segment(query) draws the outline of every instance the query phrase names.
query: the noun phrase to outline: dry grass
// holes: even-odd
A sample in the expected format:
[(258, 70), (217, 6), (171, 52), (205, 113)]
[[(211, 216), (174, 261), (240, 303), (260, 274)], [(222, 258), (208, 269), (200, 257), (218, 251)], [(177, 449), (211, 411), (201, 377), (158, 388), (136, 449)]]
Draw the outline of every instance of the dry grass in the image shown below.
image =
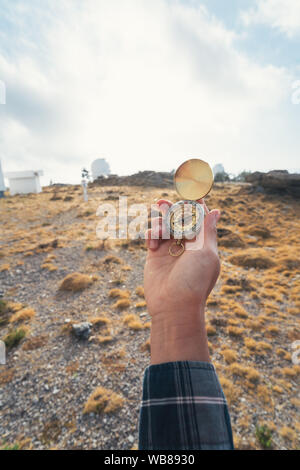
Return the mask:
[(5, 385), (9, 383), (13, 380), (14, 375), (14, 371), (13, 369), (9, 369), (7, 370), (2, 371), (4, 372), (0, 372), (0, 385)]
[(251, 226), (247, 228), (246, 227), (245, 233), (249, 234), (249, 235), (266, 239), (271, 237), (271, 233), (269, 229), (265, 227), (261, 226)]
[(0, 272), (2, 272), (9, 271), (10, 269), (10, 265), (8, 264), (4, 264), (0, 266)]
[(67, 291), (76, 292), (81, 291), (89, 287), (93, 282), (92, 278), (88, 275), (83, 274), (79, 273), (73, 273), (68, 275), (67, 275), (65, 279), (60, 283), (59, 290), (62, 291)]
[(136, 330), (140, 330), (144, 328), (144, 326), (137, 315), (133, 314), (128, 314), (124, 316), (123, 321), (130, 329)]
[(123, 263), (122, 259), (116, 256), (112, 255), (107, 255), (101, 260), (103, 264), (108, 264), (106, 265), (113, 264), (121, 264)]
[(94, 327), (96, 329), (100, 328), (104, 326), (107, 327), (111, 324), (111, 320), (104, 316), (100, 316), (98, 317), (93, 317), (88, 320)]
[(50, 272), (54, 272), (58, 270), (58, 267), (54, 265), (55, 264), (49, 262), (45, 262), (45, 263), (41, 265), (41, 268), (45, 270), (48, 270)]
[(142, 286), (138, 286), (135, 291), (135, 292), (138, 297), (144, 298), (144, 287)]
[(227, 331), (228, 335), (234, 337), (234, 338), (238, 338), (242, 336), (245, 331), (245, 328), (241, 328), (234, 326), (229, 326), (227, 329)]
[(227, 401), (229, 405), (235, 404), (239, 397), (239, 387), (227, 378), (223, 376), (219, 376), (220, 383), (222, 387)]
[(115, 289), (110, 290), (109, 295), (110, 298), (115, 298), (126, 299), (130, 297), (130, 292), (127, 290), (123, 290), (115, 288)]
[(98, 387), (90, 396), (86, 403), (84, 407), (83, 414), (95, 413), (112, 413), (122, 408), (125, 402), (124, 397), (110, 390), (103, 387)]
[(151, 338), (147, 339), (145, 343), (142, 344), (141, 349), (142, 352), (146, 352), (150, 353), (151, 349), (151, 344), (150, 339)]
[(300, 373), (300, 366), (296, 366), (296, 365), (293, 367), (286, 367), (282, 369), (282, 375), (287, 376), (285, 377), (293, 378), (297, 377)]
[(8, 309), (13, 312), (17, 312), (22, 309), (23, 309), (23, 305), (22, 303), (8, 302), (7, 305)]
[(121, 270), (127, 272), (128, 271), (132, 271), (132, 267), (128, 265), (124, 265), (126, 266), (122, 266)]
[(9, 323), (15, 323), (23, 321), (31, 320), (36, 314), (35, 310), (31, 308), (25, 308), (23, 309), (18, 311), (13, 315), (11, 317), (9, 321), (11, 322)]
[(290, 427), (289, 426), (285, 426), (281, 428), (279, 432), (282, 437), (286, 440), (288, 441), (292, 441), (296, 442), (298, 437), (297, 433)]
[(216, 328), (212, 325), (211, 324), (207, 324), (206, 327), (207, 335), (209, 336), (213, 336), (217, 334)]
[(228, 349), (225, 349), (221, 351), (222, 356), (223, 354), (224, 359), (227, 364), (231, 364), (234, 362), (236, 362), (238, 357), (236, 352), (232, 350)]
[(228, 368), (231, 374), (237, 376), (242, 377), (248, 379), (251, 383), (255, 383), (254, 384), (258, 382), (260, 378), (260, 376), (259, 372), (255, 369), (251, 367), (241, 366), (240, 364), (236, 363), (232, 363)]
[(114, 309), (123, 310), (127, 309), (130, 306), (131, 302), (129, 299), (125, 298), (117, 301), (113, 306)]
[(9, 350), (18, 346), (19, 344), (25, 337), (28, 333), (29, 332), (28, 328), (24, 327), (20, 327), (20, 328), (12, 330), (5, 336), (3, 340), (5, 343), (7, 349)]
[(109, 335), (99, 335), (97, 338), (98, 342), (101, 344), (105, 344), (109, 343), (113, 341), (113, 337)]
[(74, 361), (69, 364), (68, 365), (66, 368), (66, 372), (71, 375), (73, 375), (78, 371), (79, 367), (79, 361)]
[(48, 338), (46, 335), (42, 335), (40, 336), (32, 337), (27, 339), (25, 343), (23, 345), (22, 349), (26, 351), (30, 351), (34, 350), (39, 349), (47, 344), (48, 340)]
[(248, 268), (263, 269), (269, 269), (277, 265), (276, 264), (271, 257), (267, 256), (266, 252), (263, 250), (257, 250), (247, 250), (240, 252), (230, 257), (229, 260), (232, 264)]

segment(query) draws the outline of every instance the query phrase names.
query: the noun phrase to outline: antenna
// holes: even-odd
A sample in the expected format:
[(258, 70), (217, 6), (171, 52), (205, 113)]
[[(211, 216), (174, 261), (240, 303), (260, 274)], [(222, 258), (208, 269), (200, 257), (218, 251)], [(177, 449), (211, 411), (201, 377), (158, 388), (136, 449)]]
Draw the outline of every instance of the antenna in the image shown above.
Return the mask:
[(0, 162), (0, 198), (4, 197), (4, 193), (6, 188), (5, 187), (4, 179), (1, 165), (1, 159)]

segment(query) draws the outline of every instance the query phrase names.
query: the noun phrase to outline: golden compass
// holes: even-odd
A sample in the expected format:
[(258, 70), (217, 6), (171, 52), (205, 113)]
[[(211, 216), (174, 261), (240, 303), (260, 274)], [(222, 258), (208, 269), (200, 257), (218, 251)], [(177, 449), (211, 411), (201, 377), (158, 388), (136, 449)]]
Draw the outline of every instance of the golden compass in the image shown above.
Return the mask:
[(203, 224), (205, 213), (202, 205), (197, 201), (203, 198), (210, 192), (214, 180), (213, 173), (208, 163), (199, 159), (191, 159), (182, 164), (177, 170), (174, 177), (175, 188), (177, 192), (183, 199), (171, 206), (166, 216), (166, 223), (171, 235), (174, 239), (174, 243), (170, 246), (169, 250), (170, 256), (179, 256), (184, 252), (185, 248), (184, 241), (194, 239), (199, 233)]

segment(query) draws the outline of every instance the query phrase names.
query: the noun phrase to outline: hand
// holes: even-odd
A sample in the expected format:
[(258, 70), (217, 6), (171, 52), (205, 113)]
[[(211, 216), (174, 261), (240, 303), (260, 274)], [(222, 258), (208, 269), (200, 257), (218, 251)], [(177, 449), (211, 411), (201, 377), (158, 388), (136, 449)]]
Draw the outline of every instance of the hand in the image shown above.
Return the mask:
[[(220, 213), (217, 209), (209, 212), (203, 202), (206, 213), (204, 225), (204, 243), (201, 249), (186, 250), (180, 257), (171, 257), (168, 250), (174, 240), (153, 239), (153, 230), (148, 231), (147, 236), (148, 254), (145, 266), (144, 279), (145, 296), (149, 313), (152, 317), (151, 346), (151, 357), (152, 363), (157, 363), (178, 360), (200, 360), (209, 361), (209, 357), (205, 327), (204, 312), (206, 301), (217, 280), (220, 270), (220, 264), (217, 247), (216, 225), (220, 217)], [(164, 199), (157, 202), (159, 208), (164, 208), (164, 212), (172, 203)], [(155, 222), (161, 224), (163, 220), (160, 219)], [(198, 243), (197, 240), (188, 243)]]

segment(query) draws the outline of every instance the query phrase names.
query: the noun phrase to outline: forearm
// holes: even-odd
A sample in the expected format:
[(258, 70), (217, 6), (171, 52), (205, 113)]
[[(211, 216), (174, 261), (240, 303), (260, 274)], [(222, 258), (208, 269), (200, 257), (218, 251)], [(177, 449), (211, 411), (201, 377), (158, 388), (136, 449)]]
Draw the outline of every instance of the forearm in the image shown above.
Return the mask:
[(208, 449), (212, 450), (227, 449), (233, 449), (232, 433), (227, 405), (213, 365), (206, 362), (181, 361), (149, 366), (145, 371), (143, 387), (143, 397), (140, 414), (139, 433), (139, 450), (199, 450)]
[(151, 338), (151, 363), (152, 365), (178, 361), (195, 361), (210, 362), (207, 335), (205, 326), (204, 307), (200, 306), (192, 310), (183, 309), (179, 312), (175, 311), (171, 312), (163, 312), (152, 317)]

